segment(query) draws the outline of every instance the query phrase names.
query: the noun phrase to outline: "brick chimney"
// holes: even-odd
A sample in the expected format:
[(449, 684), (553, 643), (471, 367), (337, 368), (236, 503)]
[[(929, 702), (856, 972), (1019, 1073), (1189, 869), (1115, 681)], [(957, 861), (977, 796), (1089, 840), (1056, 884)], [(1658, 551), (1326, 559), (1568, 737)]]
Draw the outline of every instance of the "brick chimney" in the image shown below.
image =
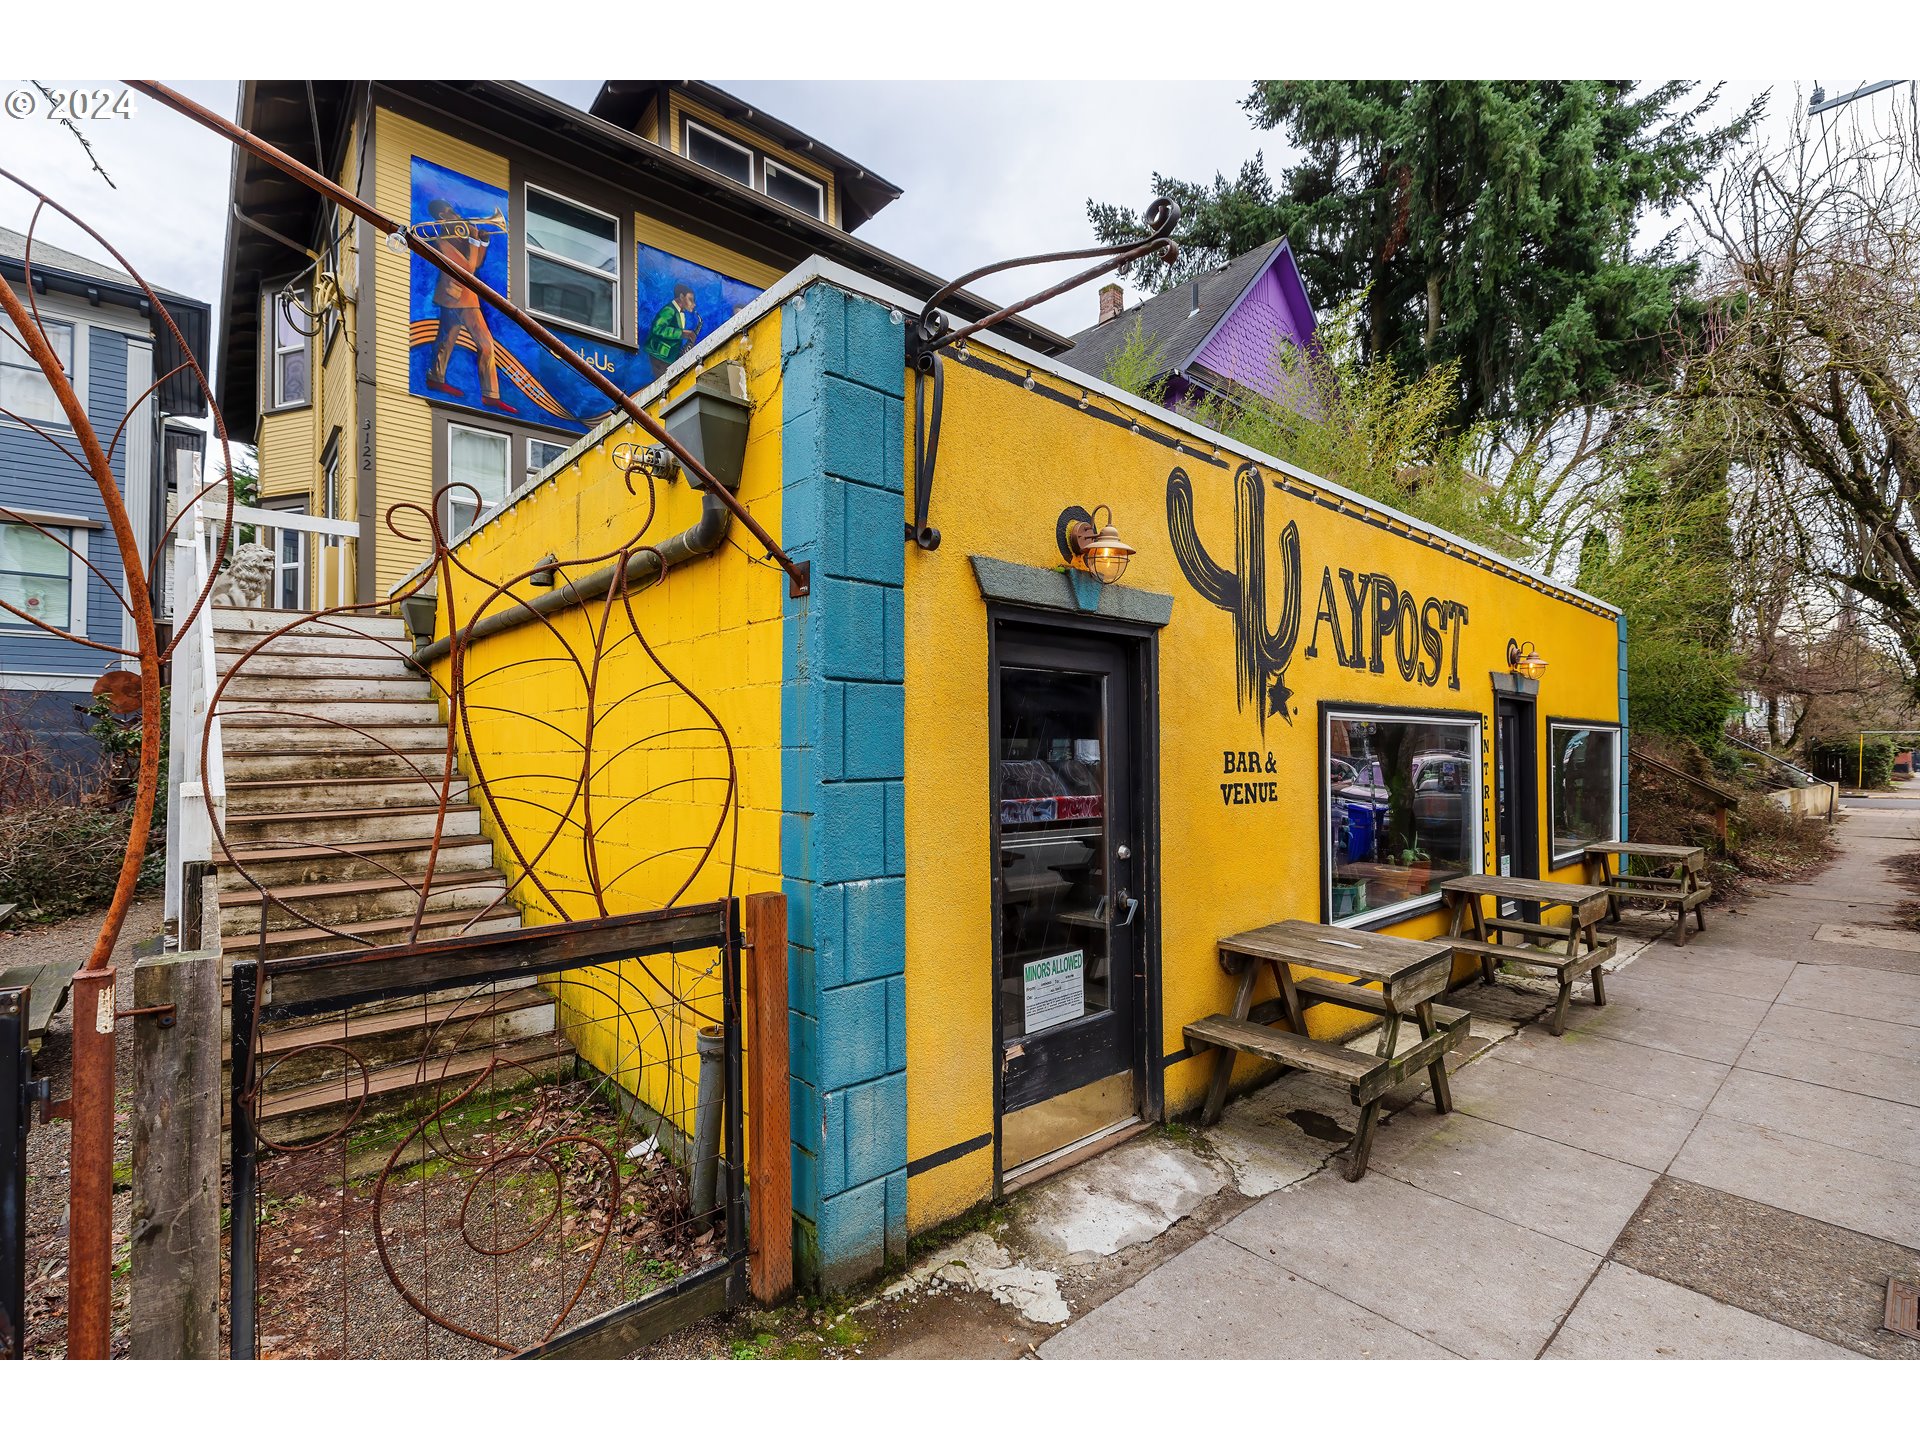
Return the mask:
[(1115, 283), (1110, 283), (1101, 287), (1098, 296), (1099, 300), (1098, 323), (1104, 324), (1120, 315), (1124, 308), (1124, 291), (1122, 285)]

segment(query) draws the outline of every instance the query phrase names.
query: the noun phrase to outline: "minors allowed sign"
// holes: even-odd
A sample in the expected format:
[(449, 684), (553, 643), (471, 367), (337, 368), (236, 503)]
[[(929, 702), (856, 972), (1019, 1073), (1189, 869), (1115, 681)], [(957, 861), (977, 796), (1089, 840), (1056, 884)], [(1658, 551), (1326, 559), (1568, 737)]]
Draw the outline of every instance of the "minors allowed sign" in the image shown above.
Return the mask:
[(1084, 977), (1083, 950), (1074, 951), (1026, 962), (1024, 966), (1024, 1030), (1032, 1034), (1081, 1017), (1084, 1013)]

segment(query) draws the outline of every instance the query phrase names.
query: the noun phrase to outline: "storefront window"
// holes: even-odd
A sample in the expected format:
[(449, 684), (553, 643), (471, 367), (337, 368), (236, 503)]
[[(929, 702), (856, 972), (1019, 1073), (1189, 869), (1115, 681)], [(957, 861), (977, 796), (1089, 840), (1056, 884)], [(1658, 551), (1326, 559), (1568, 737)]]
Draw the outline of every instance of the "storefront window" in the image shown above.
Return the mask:
[(1418, 907), (1450, 878), (1480, 871), (1480, 747), (1478, 722), (1332, 712), (1326, 720), (1327, 915), (1336, 923), (1350, 923)]
[(1619, 765), (1619, 731), (1612, 727), (1589, 727), (1554, 723), (1550, 725), (1553, 860), (1558, 864), (1578, 857), (1586, 845), (1618, 838)]

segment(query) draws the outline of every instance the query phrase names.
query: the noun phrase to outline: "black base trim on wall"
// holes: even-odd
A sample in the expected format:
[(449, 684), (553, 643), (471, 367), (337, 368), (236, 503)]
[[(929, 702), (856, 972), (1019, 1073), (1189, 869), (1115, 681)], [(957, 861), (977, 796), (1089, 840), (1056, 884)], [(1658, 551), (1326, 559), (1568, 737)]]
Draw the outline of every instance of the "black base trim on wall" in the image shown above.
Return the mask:
[(988, 1132), (908, 1162), (906, 1169), (906, 1176), (910, 1179), (988, 1146), (993, 1140), (992, 1132)]

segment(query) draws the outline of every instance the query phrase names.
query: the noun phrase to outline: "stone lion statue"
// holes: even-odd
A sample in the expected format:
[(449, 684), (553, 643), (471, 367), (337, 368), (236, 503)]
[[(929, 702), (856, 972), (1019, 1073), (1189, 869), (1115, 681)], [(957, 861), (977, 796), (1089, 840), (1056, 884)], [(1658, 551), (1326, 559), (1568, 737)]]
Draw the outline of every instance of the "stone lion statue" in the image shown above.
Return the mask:
[(213, 604), (245, 608), (270, 608), (275, 568), (274, 553), (266, 546), (249, 542), (236, 547), (227, 567), (213, 584), (210, 599)]

